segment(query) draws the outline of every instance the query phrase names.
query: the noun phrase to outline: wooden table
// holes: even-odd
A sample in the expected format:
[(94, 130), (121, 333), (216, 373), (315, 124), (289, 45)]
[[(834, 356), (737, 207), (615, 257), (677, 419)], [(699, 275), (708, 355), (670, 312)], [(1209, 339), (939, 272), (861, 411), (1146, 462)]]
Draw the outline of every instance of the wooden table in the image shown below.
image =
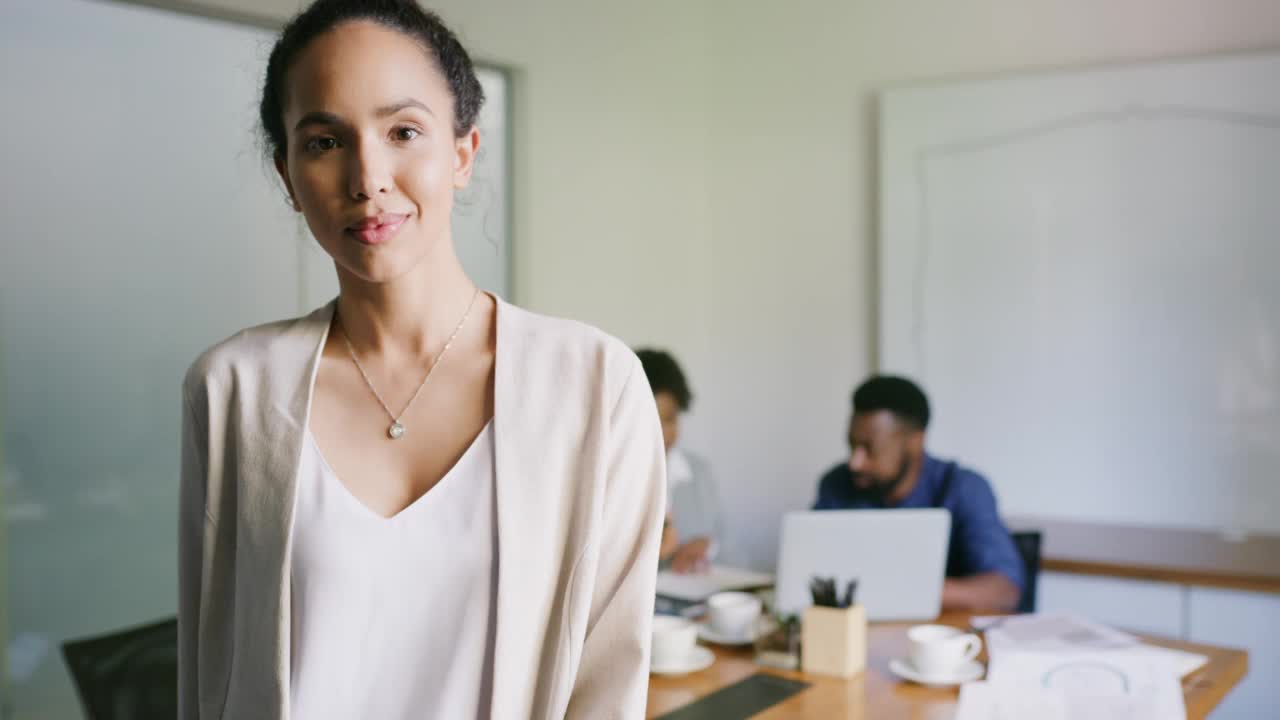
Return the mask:
[[(951, 720), (954, 716), (958, 690), (927, 688), (899, 681), (888, 669), (889, 660), (906, 655), (906, 624), (873, 624), (869, 631), (868, 668), (847, 681), (763, 668), (753, 662), (751, 648), (713, 647), (717, 663), (704, 671), (677, 678), (650, 677), (647, 717), (653, 718), (678, 708), (757, 672), (766, 672), (811, 683), (811, 687), (756, 716), (760, 719), (844, 718), (849, 720), (907, 718), (914, 720)], [(1144, 637), (1154, 644), (1209, 656), (1208, 664), (1182, 681), (1189, 720), (1200, 720), (1206, 716), (1247, 673), (1247, 654), (1243, 651), (1204, 645)], [(969, 614), (945, 613), (938, 622), (968, 628)]]
[(1006, 520), (1011, 529), (1033, 529), (1042, 531), (1042, 570), (1158, 581), (1191, 586), (1206, 586), (1258, 592), (1280, 593), (1280, 536), (1259, 534), (1232, 537), (1208, 530), (1103, 524), (1030, 517), (1013, 517)]

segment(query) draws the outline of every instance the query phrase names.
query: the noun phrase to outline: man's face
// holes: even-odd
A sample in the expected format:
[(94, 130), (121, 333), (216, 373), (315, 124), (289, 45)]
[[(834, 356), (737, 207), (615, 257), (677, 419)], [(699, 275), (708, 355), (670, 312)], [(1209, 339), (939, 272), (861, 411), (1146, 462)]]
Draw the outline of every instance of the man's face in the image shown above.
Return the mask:
[(887, 498), (906, 480), (923, 449), (923, 432), (904, 424), (889, 410), (879, 410), (854, 415), (850, 422), (849, 433), (850, 457), (848, 465), (854, 476), (854, 485), (860, 489), (872, 491)]

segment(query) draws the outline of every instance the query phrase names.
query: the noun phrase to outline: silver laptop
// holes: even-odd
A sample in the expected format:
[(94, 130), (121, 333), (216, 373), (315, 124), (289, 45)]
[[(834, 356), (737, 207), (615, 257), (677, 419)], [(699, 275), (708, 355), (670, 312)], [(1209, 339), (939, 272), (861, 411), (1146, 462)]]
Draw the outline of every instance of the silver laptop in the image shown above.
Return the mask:
[(812, 604), (810, 581), (814, 576), (834, 577), (841, 597), (848, 580), (858, 580), (855, 601), (865, 607), (869, 621), (911, 621), (935, 619), (940, 613), (951, 522), (949, 510), (939, 509), (864, 510), (790, 512), (783, 517), (776, 584), (776, 609), (784, 614), (799, 613)]

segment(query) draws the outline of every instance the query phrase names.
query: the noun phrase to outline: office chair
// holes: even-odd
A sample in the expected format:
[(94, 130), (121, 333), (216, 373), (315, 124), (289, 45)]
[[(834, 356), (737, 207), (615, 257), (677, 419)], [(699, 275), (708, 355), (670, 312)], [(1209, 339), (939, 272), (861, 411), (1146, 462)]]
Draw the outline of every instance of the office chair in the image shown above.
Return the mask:
[(111, 634), (63, 643), (62, 650), (88, 720), (171, 720), (177, 716), (177, 619), (170, 619)]
[(1017, 609), (1017, 613), (1028, 613), (1035, 612), (1037, 581), (1041, 564), (1041, 547), (1042, 533), (1038, 531), (1023, 531), (1010, 533), (1023, 562), (1025, 583)]

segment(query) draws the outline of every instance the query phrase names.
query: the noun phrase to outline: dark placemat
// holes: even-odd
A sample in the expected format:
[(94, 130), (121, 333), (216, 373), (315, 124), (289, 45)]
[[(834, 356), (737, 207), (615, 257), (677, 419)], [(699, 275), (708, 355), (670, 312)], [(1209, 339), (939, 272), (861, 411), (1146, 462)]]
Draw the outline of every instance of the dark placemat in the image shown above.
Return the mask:
[(657, 720), (739, 720), (751, 717), (809, 687), (808, 683), (796, 681), (765, 673), (758, 673), (662, 716)]

